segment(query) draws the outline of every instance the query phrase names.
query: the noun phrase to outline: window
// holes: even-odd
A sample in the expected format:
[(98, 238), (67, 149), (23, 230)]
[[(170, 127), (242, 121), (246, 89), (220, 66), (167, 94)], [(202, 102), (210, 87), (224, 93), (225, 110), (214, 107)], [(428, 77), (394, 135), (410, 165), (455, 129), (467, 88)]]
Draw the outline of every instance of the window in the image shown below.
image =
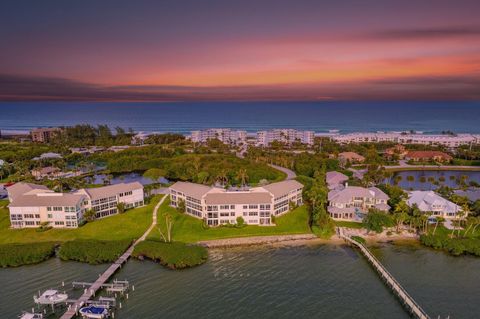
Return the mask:
[(51, 219), (52, 217), (53, 219), (52, 215), (53, 214), (48, 214), (47, 217)]

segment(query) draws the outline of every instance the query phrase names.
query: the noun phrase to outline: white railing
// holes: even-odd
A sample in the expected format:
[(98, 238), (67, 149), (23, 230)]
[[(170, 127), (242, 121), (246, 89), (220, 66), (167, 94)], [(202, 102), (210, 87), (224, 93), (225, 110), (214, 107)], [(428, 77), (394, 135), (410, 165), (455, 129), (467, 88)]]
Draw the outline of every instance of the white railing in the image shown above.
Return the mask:
[(423, 319), (430, 319), (429, 316), (405, 289), (395, 278), (362, 243), (356, 241), (343, 233), (343, 230), (340, 226), (337, 230), (338, 235), (345, 240), (359, 248), (362, 252), (367, 258), (377, 271), (389, 284), (394, 291), (403, 302), (408, 305), (411, 310), (418, 318)]

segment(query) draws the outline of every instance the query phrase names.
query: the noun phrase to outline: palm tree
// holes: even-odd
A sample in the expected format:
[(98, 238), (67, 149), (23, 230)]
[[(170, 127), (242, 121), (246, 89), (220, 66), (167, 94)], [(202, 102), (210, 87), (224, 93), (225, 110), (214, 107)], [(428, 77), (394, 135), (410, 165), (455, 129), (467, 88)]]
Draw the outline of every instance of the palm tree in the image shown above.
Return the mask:
[(221, 170), (221, 171), (217, 177), (217, 179), (220, 183), (223, 187), (224, 186), (227, 184), (228, 180), (228, 178), (226, 170), (222, 169), (224, 170)]
[(248, 179), (248, 176), (247, 172), (245, 168), (241, 168), (238, 173), (237, 175), (237, 179), (240, 181), (242, 187), (245, 186)]
[(446, 220), (443, 217), (439, 216), (437, 217), (436, 218), (436, 222), (435, 227), (433, 233), (434, 236), (437, 229), (439, 223), (442, 223)]

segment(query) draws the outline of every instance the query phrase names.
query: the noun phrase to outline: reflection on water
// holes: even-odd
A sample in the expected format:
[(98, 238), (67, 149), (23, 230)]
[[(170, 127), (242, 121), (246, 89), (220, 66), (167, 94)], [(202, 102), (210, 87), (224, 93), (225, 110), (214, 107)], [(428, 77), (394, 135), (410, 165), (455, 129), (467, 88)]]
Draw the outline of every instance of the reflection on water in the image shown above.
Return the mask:
[(408, 190), (433, 190), (443, 185), (453, 188), (457, 188), (463, 185), (469, 186), (471, 182), (480, 183), (480, 171), (426, 171), (419, 170), (417, 171), (406, 171), (396, 172), (393, 177), (386, 180), (386, 183), (393, 184), (397, 181), (398, 185), (402, 188)]
[[(153, 262), (132, 260), (117, 274), (118, 278), (130, 280), (135, 286), (135, 291), (130, 293), (129, 299), (116, 314), (116, 318), (341, 318), (409, 318), (400, 304), (380, 280), (365, 260), (357, 252), (346, 246), (322, 245), (318, 246), (279, 248), (261, 248), (257, 247), (211, 250), (209, 262), (199, 267), (181, 271), (168, 270)], [(375, 252), (392, 272), (431, 315), (452, 314), (452, 318), (469, 318), (477, 303), (479, 294), (480, 260), (472, 258), (455, 258), (435, 251), (400, 246), (387, 245), (375, 248)], [(70, 282), (74, 280), (86, 281), (95, 279), (106, 266), (92, 266), (54, 259), (39, 265), (0, 270), (0, 281), (3, 289), (0, 304), (2, 318), (13, 317), (23, 309), (28, 310), (33, 304), (32, 296), (38, 289), (59, 288), (61, 281)]]
[(105, 184), (103, 183), (115, 184), (124, 183), (139, 182), (143, 185), (147, 185), (155, 183), (160, 183), (167, 184), (170, 182), (162, 176), (158, 181), (154, 181), (148, 178), (143, 177), (140, 173), (133, 172), (131, 173), (127, 173), (118, 175), (114, 175), (110, 178), (105, 174), (98, 174), (94, 175), (92, 180), (90, 182), (93, 184)]

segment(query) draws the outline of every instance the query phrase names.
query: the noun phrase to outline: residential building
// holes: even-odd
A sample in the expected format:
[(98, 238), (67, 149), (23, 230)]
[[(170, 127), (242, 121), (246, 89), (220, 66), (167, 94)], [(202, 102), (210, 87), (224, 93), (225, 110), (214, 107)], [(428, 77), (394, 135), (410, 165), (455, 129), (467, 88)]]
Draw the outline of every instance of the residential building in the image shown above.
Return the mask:
[(47, 143), (49, 142), (56, 136), (62, 132), (62, 129), (57, 127), (52, 127), (50, 128), (40, 128), (32, 129), (30, 132), (31, 137), (33, 142), (43, 143)]
[(31, 159), (33, 160), (37, 160), (52, 159), (60, 159), (63, 157), (60, 154), (51, 152), (41, 154), (39, 157), (35, 157)]
[(390, 198), (382, 191), (375, 187), (366, 188), (346, 185), (345, 188), (338, 190), (333, 190), (328, 193), (328, 198), (329, 204), (327, 209), (330, 215), (333, 219), (357, 221), (361, 221), (370, 208), (374, 208), (386, 212), (391, 208), (387, 203)]
[(339, 160), (342, 164), (346, 164), (347, 162), (353, 164), (358, 163), (362, 163), (365, 161), (365, 157), (354, 152), (343, 152), (338, 154), (338, 158)]
[(405, 157), (408, 152), (405, 147), (404, 145), (398, 144), (396, 146), (386, 149), (384, 155), (387, 159), (401, 159), (405, 158)]
[(139, 183), (120, 184), (92, 189), (81, 189), (72, 193), (57, 193), (50, 190), (45, 186), (27, 183), (17, 183), (6, 188), (7, 190), (10, 202), (9, 206), (11, 227), (14, 228), (31, 228), (38, 227), (44, 224), (56, 228), (77, 228), (83, 220), (83, 215), (87, 209), (94, 209), (96, 212), (96, 217), (101, 218), (117, 213), (117, 207), (118, 203), (124, 203), (126, 208), (131, 208), (144, 205), (143, 186)]
[(38, 227), (45, 223), (56, 228), (61, 228), (65, 227), (72, 228), (78, 227), (79, 222), (82, 220), (83, 212), (85, 211), (84, 204), (85, 196), (62, 193), (55, 193), (44, 186), (27, 183), (17, 183), (7, 188), (10, 202), (9, 206), (11, 228), (27, 228)]
[(406, 155), (405, 154), (405, 159), (415, 161), (426, 162), (430, 161), (441, 162), (448, 162), (452, 160), (452, 156), (440, 151), (408, 151)]
[(197, 218), (202, 219), (210, 226), (216, 226), (226, 224), (237, 224), (237, 217), (242, 217), (246, 224), (267, 226), (272, 224), (272, 216), (279, 216), (289, 211), (292, 202), (296, 205), (302, 205), (302, 195), (303, 185), (296, 181), (292, 180), (274, 183), (261, 187), (256, 187), (245, 190), (231, 191), (220, 188), (185, 182), (177, 182), (169, 188), (170, 192), (171, 205), (177, 208), (181, 199), (185, 204), (185, 212), (190, 215)]
[(257, 132), (256, 139), (256, 146), (268, 146), (275, 141), (283, 143), (289, 145), (295, 142), (297, 142), (308, 145), (314, 145), (315, 131), (303, 131), (292, 129), (272, 129), (274, 130), (262, 131)]
[(211, 128), (209, 129), (192, 131), (190, 136), (187, 137), (193, 142), (198, 143), (204, 143), (212, 139), (216, 139), (220, 140), (223, 144), (235, 145), (244, 144), (246, 143), (247, 135), (246, 131), (242, 130), (233, 130), (226, 128)]
[(462, 208), (454, 203), (440, 196), (432, 191), (413, 191), (408, 193), (408, 197), (407, 204), (411, 207), (416, 204), (420, 211), (427, 214), (431, 216), (442, 217), (446, 219), (451, 219), (456, 218), (458, 212), (463, 212)]
[(336, 171), (326, 172), (326, 182), (329, 190), (338, 189), (343, 188), (344, 183), (348, 181), (349, 177), (345, 175), (342, 173)]
[(395, 132), (379, 132), (375, 133), (363, 132), (356, 132), (358, 133), (341, 134), (330, 137), (335, 141), (342, 144), (355, 143), (378, 142), (390, 142), (402, 144), (440, 145), (451, 148), (455, 148), (464, 145), (476, 144), (480, 143), (478, 136), (470, 134), (425, 134), (417, 133)]
[(85, 209), (93, 209), (96, 213), (96, 218), (101, 218), (116, 214), (118, 213), (117, 205), (122, 202), (125, 206), (125, 209), (136, 208), (144, 205), (144, 192), (143, 185), (138, 182), (133, 182), (131, 183), (122, 183), (96, 188), (88, 188), (77, 190), (74, 194), (84, 195), (88, 198), (85, 204)]
[(36, 178), (35, 179), (39, 180), (45, 178), (54, 178), (58, 177), (61, 172), (60, 168), (50, 166), (48, 167), (38, 168), (31, 170), (31, 175)]

